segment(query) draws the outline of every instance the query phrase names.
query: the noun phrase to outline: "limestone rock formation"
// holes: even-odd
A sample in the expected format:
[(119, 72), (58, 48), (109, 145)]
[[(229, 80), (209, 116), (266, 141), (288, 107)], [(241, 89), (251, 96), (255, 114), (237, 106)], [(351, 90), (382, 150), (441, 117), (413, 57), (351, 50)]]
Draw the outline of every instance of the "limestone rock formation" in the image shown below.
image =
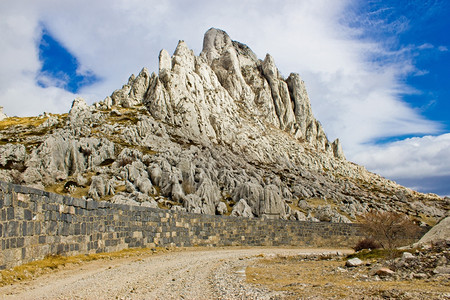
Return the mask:
[(10, 165), (17, 163), (24, 162), (26, 157), (26, 147), (20, 144), (8, 144), (10, 143), (7, 144), (0, 148), (0, 166), (4, 168), (7, 168), (9, 164)]
[(6, 119), (0, 122), (0, 139), (7, 142), (0, 145), (0, 179), (44, 188), (50, 191), (95, 199), (198, 213), (329, 222), (352, 222), (370, 209), (393, 210), (415, 216), (417, 221), (443, 218), (448, 210), (448, 201), (433, 195), (424, 195), (398, 185), (346, 160), (339, 140), (329, 141), (320, 122), (314, 118), (304, 82), (298, 74), (292, 73), (285, 79), (278, 70), (273, 57), (268, 54), (262, 61), (244, 44), (234, 41), (222, 30), (212, 28), (205, 33), (202, 51), (197, 57), (184, 41), (179, 42), (172, 56), (165, 49), (160, 52), (158, 73), (151, 73), (144, 67), (137, 76), (131, 75), (127, 83), (100, 102), (90, 105), (80, 98), (75, 99), (69, 113), (64, 115), (45, 114), (14, 125)]
[(252, 209), (243, 198), (233, 207), (233, 209), (230, 215), (239, 217), (240, 216), (250, 218), (254, 217), (253, 212), (252, 214)]
[(1, 121), (7, 118), (7, 115), (3, 112), (3, 108), (1, 105), (0, 107), (0, 121)]
[(418, 242), (417, 245), (426, 244), (430, 244), (434, 242), (443, 241), (447, 242), (447, 244), (450, 240), (450, 217), (447, 217), (443, 219), (426, 233)]

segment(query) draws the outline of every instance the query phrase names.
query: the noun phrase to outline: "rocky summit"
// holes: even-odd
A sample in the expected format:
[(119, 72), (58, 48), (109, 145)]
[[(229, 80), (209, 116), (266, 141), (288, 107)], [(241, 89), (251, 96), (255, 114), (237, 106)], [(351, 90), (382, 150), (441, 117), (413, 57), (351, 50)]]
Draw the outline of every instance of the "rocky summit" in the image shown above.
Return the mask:
[(294, 73), (285, 78), (279, 72), (272, 57), (268, 53), (262, 61), (244, 44), (232, 40), (224, 31), (212, 28), (205, 33), (202, 52), (197, 57), (184, 41), (179, 42), (172, 57), (165, 49), (160, 52), (158, 73), (151, 73), (145, 68), (136, 76), (132, 74), (126, 84), (102, 101), (89, 106), (82, 98), (75, 99), (68, 114), (59, 115), (46, 113), (38, 117), (17, 118), (5, 116), (0, 122), (0, 180), (18, 183), (72, 196), (198, 213), (332, 222), (356, 222), (359, 216), (371, 209), (406, 213), (419, 222), (433, 223), (447, 214), (449, 201), (432, 194), (422, 194), (401, 186), (346, 160), (339, 140), (329, 141), (319, 121), (314, 118), (305, 85), (300, 76)]

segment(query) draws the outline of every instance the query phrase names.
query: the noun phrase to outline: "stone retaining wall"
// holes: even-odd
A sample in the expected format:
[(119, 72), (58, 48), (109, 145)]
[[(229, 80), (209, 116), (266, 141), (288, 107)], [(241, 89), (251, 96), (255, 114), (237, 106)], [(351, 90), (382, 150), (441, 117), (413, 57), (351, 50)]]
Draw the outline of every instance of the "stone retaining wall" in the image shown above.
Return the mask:
[(114, 204), (108, 202), (77, 199), (10, 183), (0, 182), (0, 232), (1, 244), (0, 269), (8, 268), (39, 259), (51, 254), (71, 255), (98, 252), (109, 252), (134, 247), (178, 246), (278, 246), (282, 245), (293, 246), (329, 247), (352, 246), (361, 238), (362, 232), (361, 227), (356, 224), (324, 223), (244, 218), (195, 214), (128, 205)]

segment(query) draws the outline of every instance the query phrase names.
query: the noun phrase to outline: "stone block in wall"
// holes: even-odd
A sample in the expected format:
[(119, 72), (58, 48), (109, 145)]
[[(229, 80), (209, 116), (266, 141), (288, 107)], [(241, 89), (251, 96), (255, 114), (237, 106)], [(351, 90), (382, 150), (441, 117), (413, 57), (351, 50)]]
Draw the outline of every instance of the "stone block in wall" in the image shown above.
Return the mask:
[(8, 207), (12, 206), (12, 194), (4, 194), (3, 197), (3, 205), (4, 207)]
[(22, 236), (29, 236), (33, 235), (34, 231), (34, 224), (31, 222), (24, 221), (20, 223), (21, 228), (21, 232)]
[(94, 210), (98, 208), (98, 202), (93, 200), (87, 200), (86, 203), (86, 209), (90, 210)]
[(22, 238), (17, 238), (16, 242), (16, 246), (17, 248), (21, 248), (24, 247), (25, 243), (25, 238), (21, 237)]
[(63, 200), (64, 198), (65, 197), (57, 194), (50, 193), (48, 197), (48, 202), (50, 203), (59, 204), (63, 204), (64, 201)]
[(4, 262), (9, 268), (17, 266), (22, 264), (22, 249), (16, 248), (12, 249), (3, 250), (2, 253), (4, 261)]
[(82, 199), (80, 199), (72, 198), (72, 204), (74, 207), (85, 208), (86, 208), (86, 200)]
[(0, 184), (0, 193), (9, 194), (11, 190), (11, 188), (13, 185), (9, 183), (1, 181)]
[(28, 207), (30, 203), (30, 195), (28, 194), (17, 193), (16, 195), (17, 201), (17, 206), (20, 207), (24, 208), (28, 208)]
[(29, 221), (33, 219), (33, 214), (31, 210), (29, 209), (25, 209), (23, 210), (24, 216), (24, 220), (28, 220)]
[(112, 203), (104, 201), (99, 201), (98, 204), (98, 208), (111, 208), (112, 204)]
[(5, 232), (6, 230), (6, 237), (15, 237), (19, 236), (19, 228), (20, 230), (19, 222), (17, 221), (11, 221), (6, 224)]
[(6, 210), (6, 218), (8, 221), (13, 220), (14, 220), (15, 216), (15, 211), (13, 207), (8, 207)]
[(28, 195), (35, 194), (42, 195), (46, 192), (44, 191), (38, 190), (33, 188), (22, 185), (15, 185), (11, 188), (17, 193), (19, 193)]
[(45, 244), (47, 240), (45, 239), (48, 237), (44, 236), (39, 236), (39, 241), (38, 239), (39, 244)]

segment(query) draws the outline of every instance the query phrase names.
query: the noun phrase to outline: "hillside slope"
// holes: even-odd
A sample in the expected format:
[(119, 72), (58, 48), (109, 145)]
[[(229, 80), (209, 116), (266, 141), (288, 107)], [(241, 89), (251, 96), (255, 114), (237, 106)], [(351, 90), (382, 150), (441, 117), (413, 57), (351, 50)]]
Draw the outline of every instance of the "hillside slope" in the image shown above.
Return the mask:
[(431, 224), (444, 217), (448, 209), (448, 201), (432, 194), (424, 195), (401, 186), (346, 160), (339, 141), (329, 141), (320, 123), (314, 118), (304, 83), (298, 74), (292, 74), (286, 79), (281, 76), (270, 54), (261, 60), (245, 45), (234, 41), (223, 31), (212, 28), (205, 33), (202, 53), (197, 57), (182, 40), (171, 57), (165, 49), (160, 52), (158, 74), (149, 72), (145, 68), (136, 76), (132, 75), (124, 86), (102, 101), (89, 107), (82, 98), (75, 99), (69, 113), (62, 115), (47, 114), (30, 118), (6, 118), (0, 122), (0, 180), (24, 184), (63, 194), (125, 203), (189, 211), (197, 213), (339, 222), (352, 222), (369, 209), (392, 210), (409, 214), (417, 220)]

